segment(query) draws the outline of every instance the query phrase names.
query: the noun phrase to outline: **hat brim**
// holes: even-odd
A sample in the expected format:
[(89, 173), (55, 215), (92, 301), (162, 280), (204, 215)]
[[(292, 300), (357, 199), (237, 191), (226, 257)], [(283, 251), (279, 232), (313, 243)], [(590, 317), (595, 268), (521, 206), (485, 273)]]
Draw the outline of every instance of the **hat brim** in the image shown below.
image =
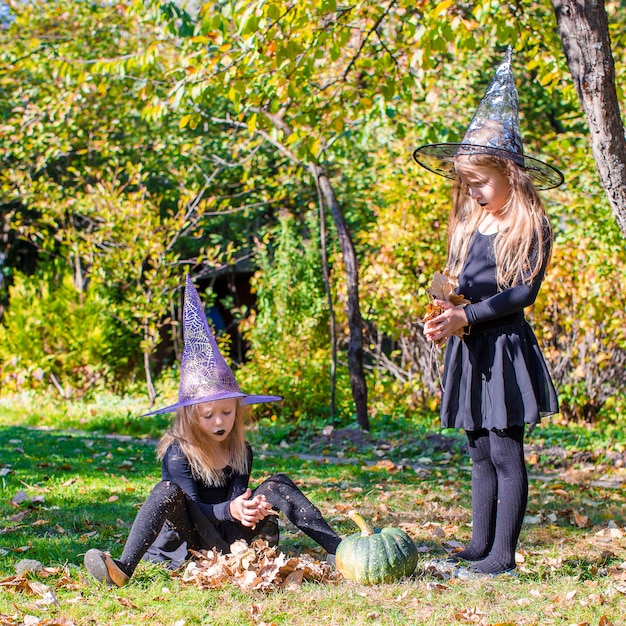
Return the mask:
[(179, 408), (187, 406), (220, 400), (233, 398), (240, 399), (241, 404), (248, 405), (261, 403), (279, 401), (283, 398), (279, 396), (250, 395), (234, 392), (221, 392), (223, 393), (213, 394), (197, 398), (193, 398), (185, 401), (181, 401), (163, 408), (141, 415), (141, 417), (153, 416), (159, 414), (175, 412)]
[(413, 152), (413, 157), (416, 162), (427, 169), (439, 175), (452, 179), (456, 178), (454, 162), (455, 157), (465, 155), (488, 154), (511, 160), (527, 170), (538, 189), (546, 190), (557, 187), (564, 182), (564, 176), (558, 169), (537, 159), (506, 150), (487, 146), (459, 143), (441, 143), (421, 146)]

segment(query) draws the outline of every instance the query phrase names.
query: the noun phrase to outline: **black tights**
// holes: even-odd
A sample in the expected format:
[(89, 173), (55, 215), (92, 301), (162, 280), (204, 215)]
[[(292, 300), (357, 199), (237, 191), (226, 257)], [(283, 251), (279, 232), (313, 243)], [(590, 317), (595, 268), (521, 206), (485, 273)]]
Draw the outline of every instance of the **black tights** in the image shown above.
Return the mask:
[[(202, 515), (177, 484), (169, 481), (162, 481), (156, 485), (139, 511), (133, 524), (122, 555), (116, 562), (127, 575), (131, 576), (140, 560), (158, 536), (165, 522), (186, 543), (188, 550), (215, 547), (228, 553), (232, 541), (243, 538), (249, 541), (264, 534), (273, 521), (271, 517), (264, 519), (254, 530), (242, 526), (236, 522), (224, 522), (229, 531), (225, 539), (208, 519)], [(252, 495), (264, 495), (273, 508), (282, 511), (291, 522), (325, 549), (329, 554), (334, 554), (341, 539), (326, 522), (321, 513), (285, 474), (275, 474), (262, 483)]]
[(253, 495), (264, 495), (273, 508), (282, 511), (292, 523), (310, 537), (330, 554), (334, 554), (341, 540), (324, 519), (321, 513), (298, 488), (289, 477), (284, 474), (274, 474), (260, 485), (255, 491)]
[(515, 552), (526, 508), (528, 496), (528, 480), (524, 458), (523, 443), (524, 427), (513, 427), (503, 430), (491, 430), (467, 431), (469, 454), (472, 460), (472, 509), (473, 521), (472, 538), (466, 549), (452, 556), (475, 562), (471, 568), (482, 573), (498, 573), (515, 567)]

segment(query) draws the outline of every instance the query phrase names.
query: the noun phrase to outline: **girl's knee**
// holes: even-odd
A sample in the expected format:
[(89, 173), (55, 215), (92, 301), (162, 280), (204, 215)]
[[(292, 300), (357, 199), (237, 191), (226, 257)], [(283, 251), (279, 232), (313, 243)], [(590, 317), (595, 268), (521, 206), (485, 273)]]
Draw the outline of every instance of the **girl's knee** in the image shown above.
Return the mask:
[(184, 493), (181, 487), (177, 484), (171, 481), (161, 481), (154, 487), (150, 495), (161, 500), (168, 499), (174, 499), (178, 497), (184, 497)]
[(293, 481), (284, 473), (277, 473), (270, 476), (265, 482), (267, 483), (286, 484), (292, 486), (294, 485)]
[(522, 444), (510, 439), (503, 445), (492, 445), (491, 450), (491, 461), (498, 471), (500, 471), (505, 468), (517, 468), (525, 465), (523, 446)]
[(262, 494), (262, 493), (270, 491), (275, 491), (279, 492), (283, 491), (285, 487), (289, 490), (297, 489), (294, 483), (286, 474), (281, 473), (277, 473), (272, 475), (268, 478), (255, 490), (255, 494), (258, 493)]
[(293, 482), (286, 474), (282, 473), (276, 473), (276, 474), (271, 475), (270, 480), (274, 480), (278, 482), (283, 482), (293, 483)]

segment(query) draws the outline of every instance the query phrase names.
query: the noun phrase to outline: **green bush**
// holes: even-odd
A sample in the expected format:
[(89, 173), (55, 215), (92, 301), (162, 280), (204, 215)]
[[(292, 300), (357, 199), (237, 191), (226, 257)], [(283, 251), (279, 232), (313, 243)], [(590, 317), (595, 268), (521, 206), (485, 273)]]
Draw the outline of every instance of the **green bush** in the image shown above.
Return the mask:
[[(237, 378), (248, 393), (272, 393), (285, 397), (281, 405), (268, 405), (268, 410), (275, 411), (290, 419), (322, 418), (329, 415), (330, 399), (330, 361), (329, 316), (322, 271), (319, 243), (319, 227), (315, 217), (309, 217), (305, 225), (306, 237), (301, 235), (293, 215), (285, 214), (280, 217), (279, 231), (274, 252), (267, 246), (258, 255), (260, 270), (254, 277), (253, 286), (257, 293), (257, 311), (241, 323), (246, 339), (250, 342), (249, 361), (238, 370)], [(352, 407), (347, 370), (340, 368), (337, 378), (337, 411), (345, 417)]]
[(68, 398), (76, 394), (80, 395), (106, 384), (119, 392), (131, 381), (139, 346), (139, 341), (112, 318), (106, 295), (89, 286), (82, 291), (76, 288), (70, 270), (58, 262), (44, 264), (33, 277), (15, 273), (13, 285), (9, 288), (10, 304), (0, 327), (0, 379), (4, 390), (14, 391), (24, 388), (44, 388), (52, 384), (62, 396)]

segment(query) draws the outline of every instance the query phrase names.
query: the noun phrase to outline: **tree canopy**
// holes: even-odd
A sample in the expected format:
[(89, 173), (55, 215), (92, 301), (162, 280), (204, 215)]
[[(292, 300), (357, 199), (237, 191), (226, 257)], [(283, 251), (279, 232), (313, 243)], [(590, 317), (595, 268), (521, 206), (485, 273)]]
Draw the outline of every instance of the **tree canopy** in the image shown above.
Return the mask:
[[(217, 304), (239, 322), (248, 348), (247, 363), (237, 363), (239, 377), (258, 391), (271, 390), (287, 397), (283, 412), (298, 416), (329, 411), (332, 319), (338, 346), (337, 378), (340, 420), (355, 411), (349, 396), (369, 415), (434, 406), (438, 393), (437, 357), (423, 339), (419, 322), (427, 302), (426, 287), (443, 264), (449, 183), (417, 168), (409, 156), (418, 144), (460, 140), (506, 44), (512, 43), (526, 153), (548, 160), (566, 173), (566, 185), (545, 195), (557, 235), (552, 265), (532, 317), (560, 388), (565, 413), (591, 420), (623, 395), (625, 268), (623, 237), (613, 217), (595, 166), (586, 122), (562, 47), (553, 6), (548, 1), (416, 2), (393, 0), (377, 5), (362, 0), (343, 6), (331, 0), (215, 1), (198, 4), (42, 2), (36, 6), (9, 1), (12, 20), (1, 28), (0, 68), (0, 207), (4, 221), (2, 372), (7, 387), (54, 385), (68, 393), (87, 393), (96, 385), (128, 386), (141, 371), (153, 401), (153, 371), (175, 364), (182, 279), (187, 271), (206, 286), (206, 305)], [(103, 316), (92, 325), (109, 330), (92, 334), (77, 324), (57, 324), (30, 303), (46, 292), (66, 302), (57, 316), (79, 315), (69, 303), (102, 302)], [(212, 288), (219, 274), (245, 269), (256, 273), (252, 284), (258, 296), (253, 309), (229, 299), (217, 302)], [(623, 6), (606, 2), (619, 100), (624, 77)], [(65, 334), (84, 333), (95, 346), (91, 351), (69, 350)], [(329, 272), (324, 286), (323, 251), (329, 255)], [(331, 230), (324, 245), (318, 239), (327, 226)], [(324, 288), (330, 290), (332, 316)], [(25, 318), (34, 322), (23, 332)]]

